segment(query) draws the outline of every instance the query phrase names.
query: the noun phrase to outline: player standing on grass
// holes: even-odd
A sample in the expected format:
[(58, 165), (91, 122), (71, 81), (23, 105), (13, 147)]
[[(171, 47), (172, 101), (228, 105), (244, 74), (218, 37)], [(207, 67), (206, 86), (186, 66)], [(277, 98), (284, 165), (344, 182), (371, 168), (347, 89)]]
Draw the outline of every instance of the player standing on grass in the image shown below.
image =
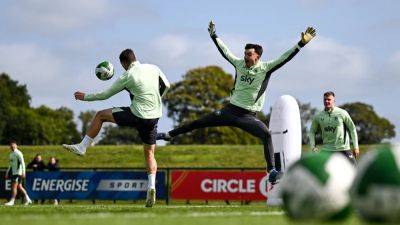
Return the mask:
[(277, 59), (272, 61), (264, 62), (260, 60), (263, 50), (261, 46), (256, 44), (246, 44), (244, 54), (244, 59), (240, 59), (234, 55), (216, 34), (215, 25), (211, 20), (208, 30), (211, 38), (219, 51), (226, 60), (235, 68), (236, 72), (234, 85), (230, 97), (230, 103), (223, 108), (190, 123), (177, 128), (165, 133), (159, 133), (156, 139), (170, 140), (175, 136), (189, 132), (195, 129), (216, 126), (230, 126), (237, 127), (261, 139), (264, 146), (264, 154), (267, 164), (267, 172), (269, 172), (269, 181), (273, 184), (279, 181), (279, 173), (275, 168), (274, 152), (270, 133), (267, 126), (256, 117), (256, 112), (262, 110), (264, 104), (265, 92), (271, 74), (293, 58), (300, 50), (303, 47), (315, 37), (316, 33), (314, 28), (310, 27), (303, 33), (301, 33), (301, 40)]
[(18, 148), (16, 141), (10, 141), (10, 146), (11, 152), (9, 156), (9, 166), (6, 172), (5, 179), (8, 179), (10, 174), (11, 176), (11, 188), (12, 192), (10, 201), (4, 204), (7, 206), (13, 206), (15, 202), (15, 199), (17, 195), (17, 190), (20, 190), (24, 196), (25, 200), (24, 201), (24, 205), (28, 205), (32, 203), (32, 202), (22, 184), (22, 180), (25, 179), (26, 175), (25, 164), (22, 152), (16, 148)]
[(148, 174), (148, 189), (147, 194), (146, 207), (152, 207), (155, 202), (155, 179), (157, 168), (156, 160), (154, 156), (157, 130), (158, 119), (162, 116), (162, 103), (161, 98), (166, 92), (170, 85), (164, 74), (157, 66), (148, 64), (142, 64), (136, 60), (134, 52), (130, 49), (125, 49), (120, 55), (120, 61), (123, 67), (126, 71), (120, 76), (110, 88), (102, 92), (95, 94), (88, 94), (81, 92), (75, 92), (75, 99), (83, 101), (89, 101), (104, 100), (124, 90), (128, 91), (131, 99), (131, 103), (130, 107), (118, 107), (107, 109), (97, 112), (86, 135), (79, 144), (69, 145), (63, 145), (63, 147), (78, 155), (84, 155), (88, 147), (92, 144), (93, 140), (98, 134), (104, 122), (109, 122), (114, 123), (120, 126), (127, 126), (136, 128), (143, 143), (145, 158)]
[[(324, 110), (317, 114), (313, 119), (310, 130), (309, 138), (311, 147), (314, 152), (318, 151), (315, 141), (315, 135), (317, 132), (318, 128), (320, 128), (322, 135), (323, 145), (322, 150), (325, 151), (337, 152), (341, 153), (345, 156), (356, 166), (356, 159), (359, 154), (358, 140), (356, 128), (350, 116), (347, 111), (335, 106), (335, 93), (330, 91), (323, 94), (323, 98), (324, 102)], [(349, 133), (351, 138), (354, 149), (351, 152), (349, 137)]]

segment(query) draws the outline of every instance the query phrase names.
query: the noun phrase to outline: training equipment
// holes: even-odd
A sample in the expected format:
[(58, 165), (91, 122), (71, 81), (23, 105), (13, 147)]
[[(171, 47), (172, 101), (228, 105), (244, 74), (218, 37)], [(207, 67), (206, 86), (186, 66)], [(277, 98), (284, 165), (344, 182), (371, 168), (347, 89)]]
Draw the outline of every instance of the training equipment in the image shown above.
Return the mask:
[(348, 159), (339, 153), (322, 152), (320, 153), (309, 153), (291, 166), (286, 172), (280, 183), (281, 194), (288, 216), (294, 219), (318, 219), (322, 220), (337, 219), (342, 219), (350, 214), (350, 199), (349, 190), (356, 174), (355, 169)]
[[(277, 168), (280, 172), (284, 172), (286, 168), (301, 157), (301, 149), (302, 145), (301, 138), (301, 121), (299, 108), (296, 99), (289, 95), (283, 95), (275, 102), (272, 108), (271, 116), (269, 125), (275, 156), (275, 163)], [(268, 188), (268, 195), (267, 204), (277, 206), (282, 204), (282, 201), (279, 196), (280, 185), (276, 183), (272, 189)]]
[(400, 146), (388, 145), (371, 150), (362, 157), (358, 166), (357, 176), (356, 177), (351, 192), (354, 207), (365, 220), (375, 221), (400, 222)]
[(113, 65), (109, 62), (108, 61), (104, 61), (97, 65), (97, 66), (95, 70), (95, 73), (98, 78), (99, 79), (105, 81), (103, 80), (108, 80), (112, 78), (114, 74), (114, 69)]
[[(301, 126), (300, 111), (296, 99), (289, 95), (284, 95), (279, 97), (272, 107), (271, 118), (269, 124), (271, 136), (275, 154), (275, 163), (277, 170), (284, 172), (288, 166), (300, 159), (301, 153)], [(268, 188), (267, 198), (267, 204), (277, 206), (282, 204), (282, 200), (279, 196), (280, 184), (275, 184), (272, 190)]]
[(271, 114), (269, 126), (272, 138), (272, 142), (275, 154), (276, 164), (278, 170), (284, 172), (287, 167), (294, 162), (301, 158), (301, 153), (302, 142), (301, 127), (301, 121), (299, 107), (295, 98), (289, 95), (283, 95), (274, 103)]

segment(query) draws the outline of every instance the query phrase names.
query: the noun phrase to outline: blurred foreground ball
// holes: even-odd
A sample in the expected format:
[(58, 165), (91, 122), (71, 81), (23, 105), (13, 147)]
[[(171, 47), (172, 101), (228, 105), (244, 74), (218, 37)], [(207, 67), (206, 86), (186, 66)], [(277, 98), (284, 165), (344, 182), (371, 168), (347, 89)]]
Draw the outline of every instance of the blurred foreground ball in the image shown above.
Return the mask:
[(310, 219), (325, 220), (342, 219), (348, 216), (350, 212), (350, 198), (349, 191), (355, 176), (355, 169), (348, 159), (339, 153), (320, 152), (322, 153), (308, 153), (290, 167), (284, 176), (281, 183), (281, 193), (285, 208), (289, 217), (296, 219)]

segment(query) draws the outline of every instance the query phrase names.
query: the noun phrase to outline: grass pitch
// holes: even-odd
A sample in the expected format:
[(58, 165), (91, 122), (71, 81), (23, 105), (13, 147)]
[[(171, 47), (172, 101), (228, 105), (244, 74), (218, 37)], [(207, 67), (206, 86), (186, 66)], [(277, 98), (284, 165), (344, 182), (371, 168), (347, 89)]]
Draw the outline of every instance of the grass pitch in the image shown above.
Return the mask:
[(308, 221), (302, 222), (292, 221), (287, 218), (283, 210), (279, 208), (269, 207), (258, 203), (254, 205), (158, 205), (153, 208), (146, 208), (141, 204), (71, 204), (55, 206), (49, 205), (34, 205), (28, 206), (0, 207), (0, 224), (27, 224), (31, 225), (70, 224), (100, 225), (107, 224), (117, 225), (122, 224), (139, 224), (143, 225), (150, 224), (192, 225), (202, 224), (213, 225), (260, 224), (264, 225), (269, 224), (279, 225), (294, 224), (350, 224), (352, 225), (361, 224), (360, 220), (353, 216), (343, 221), (332, 223), (320, 223), (316, 221)]

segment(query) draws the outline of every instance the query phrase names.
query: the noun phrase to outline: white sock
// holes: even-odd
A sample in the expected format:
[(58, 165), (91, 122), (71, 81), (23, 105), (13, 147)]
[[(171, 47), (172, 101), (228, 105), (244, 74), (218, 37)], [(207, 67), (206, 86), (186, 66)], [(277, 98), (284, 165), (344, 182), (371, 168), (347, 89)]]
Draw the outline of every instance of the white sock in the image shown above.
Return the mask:
[(91, 146), (92, 142), (93, 142), (93, 138), (92, 138), (87, 135), (85, 135), (85, 136), (81, 142), (80, 145), (85, 149)]
[(11, 198), (9, 202), (15, 203), (13, 202), (15, 202), (15, 198)]
[(28, 195), (27, 193), (25, 196), (25, 200), (28, 201), (30, 201), (31, 200), (29, 196)]
[(148, 189), (155, 189), (155, 182), (156, 174), (149, 174), (148, 177)]

